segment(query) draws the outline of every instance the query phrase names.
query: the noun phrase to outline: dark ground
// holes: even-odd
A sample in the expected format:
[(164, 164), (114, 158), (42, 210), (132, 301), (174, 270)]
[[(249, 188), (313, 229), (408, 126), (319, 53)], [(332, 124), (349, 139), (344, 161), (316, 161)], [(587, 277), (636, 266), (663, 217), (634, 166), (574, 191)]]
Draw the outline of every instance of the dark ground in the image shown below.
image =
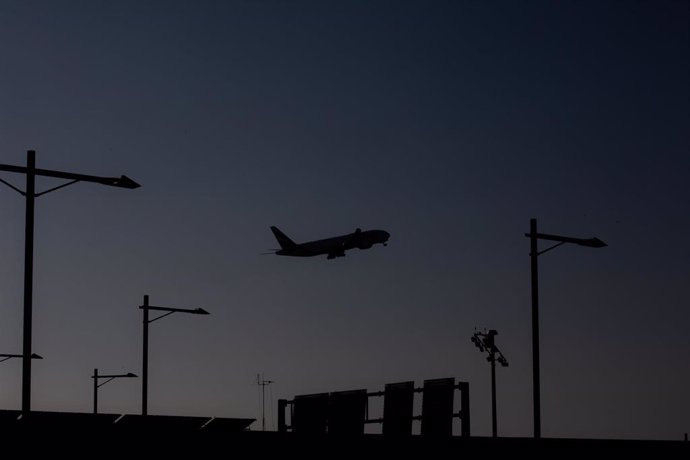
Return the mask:
[(288, 433), (249, 431), (244, 429), (253, 419), (212, 419), (198, 417), (136, 416), (128, 415), (122, 418), (116, 414), (34, 413), (27, 419), (17, 420), (18, 411), (0, 411), (0, 432), (3, 447), (15, 457), (22, 455), (67, 455), (71, 458), (130, 457), (145, 455), (200, 458), (222, 458), (284, 456), (291, 458), (419, 458), (460, 458), (468, 456), (487, 455), (494, 459), (497, 455), (516, 456), (535, 454), (552, 456), (556, 458), (609, 455), (621, 458), (634, 455), (643, 458), (690, 458), (690, 443), (679, 441), (560, 439), (549, 438), (536, 440), (531, 438), (443, 437), (414, 436), (398, 438), (372, 434), (359, 436), (303, 435)]

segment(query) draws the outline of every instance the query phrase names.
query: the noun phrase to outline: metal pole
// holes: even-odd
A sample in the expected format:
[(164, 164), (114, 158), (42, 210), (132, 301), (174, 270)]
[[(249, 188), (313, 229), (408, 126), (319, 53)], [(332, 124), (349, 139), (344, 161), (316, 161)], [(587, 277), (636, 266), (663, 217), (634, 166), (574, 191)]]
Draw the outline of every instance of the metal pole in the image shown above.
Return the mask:
[(94, 370), (94, 374), (93, 378), (94, 382), (93, 386), (94, 388), (94, 396), (93, 413), (96, 414), (98, 413), (98, 401), (97, 397), (98, 385), (98, 370), (96, 367)]
[(34, 221), (35, 177), (35, 151), (29, 150), (27, 154), (26, 188), (25, 195), (26, 204), (25, 221), (25, 262), (24, 287), (23, 332), (22, 400), (22, 414), (27, 417), (31, 410), (31, 366), (32, 344), (32, 297), (33, 275), (33, 255)]
[(533, 408), (534, 438), (541, 438), (540, 392), (539, 336), (539, 309), (538, 286), (538, 270), (537, 223), (536, 219), (530, 219), (530, 246), (531, 268), (531, 284), (532, 306), (532, 326), (533, 394)]
[(143, 353), (142, 376), (142, 415), (147, 416), (147, 403), (148, 397), (147, 393), (148, 389), (148, 336), (149, 314), (149, 296), (144, 294), (143, 315)]
[(263, 375), (261, 376), (262, 396), (262, 431), (265, 431), (265, 385)]
[(490, 357), (491, 361), (491, 375), (492, 409), (492, 436), (497, 438), (497, 419), (496, 396), (496, 387), (495, 358), (495, 352), (492, 350)]
[(264, 382), (264, 377), (262, 373), (260, 382), (261, 386), (261, 431), (266, 431), (266, 385)]

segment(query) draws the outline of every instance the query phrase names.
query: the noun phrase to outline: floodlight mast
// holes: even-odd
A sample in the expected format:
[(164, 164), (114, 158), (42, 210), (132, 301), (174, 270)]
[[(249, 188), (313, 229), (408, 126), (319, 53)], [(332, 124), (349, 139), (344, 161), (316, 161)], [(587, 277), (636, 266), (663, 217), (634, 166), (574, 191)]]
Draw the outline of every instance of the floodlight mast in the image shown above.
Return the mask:
[(497, 360), (503, 368), (508, 366), (508, 362), (495, 344), (495, 336), (499, 333), (493, 329), (487, 331), (477, 331), (476, 328), (471, 340), (481, 352), (486, 351), (488, 355), (487, 360), (491, 365), (491, 385), (492, 407), (492, 436), (497, 438), (497, 420), (496, 383), (495, 364)]

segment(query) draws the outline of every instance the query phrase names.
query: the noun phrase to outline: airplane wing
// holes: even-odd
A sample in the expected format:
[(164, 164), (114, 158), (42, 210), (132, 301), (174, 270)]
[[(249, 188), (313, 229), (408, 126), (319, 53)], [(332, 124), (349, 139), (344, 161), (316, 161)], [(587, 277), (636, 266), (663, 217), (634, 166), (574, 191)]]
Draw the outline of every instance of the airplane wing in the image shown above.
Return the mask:
[(360, 228), (357, 228), (354, 233), (350, 234), (348, 238), (344, 240), (342, 244), (344, 249), (348, 249), (356, 247), (360, 244), (361, 238), (361, 234), (362, 232)]

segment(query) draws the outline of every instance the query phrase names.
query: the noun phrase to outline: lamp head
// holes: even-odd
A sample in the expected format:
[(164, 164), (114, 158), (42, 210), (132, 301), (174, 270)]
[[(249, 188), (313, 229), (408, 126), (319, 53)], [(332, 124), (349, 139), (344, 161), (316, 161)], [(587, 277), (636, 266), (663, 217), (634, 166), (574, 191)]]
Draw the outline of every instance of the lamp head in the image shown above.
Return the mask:
[(590, 247), (595, 248), (600, 248), (605, 247), (608, 245), (607, 244), (598, 238), (594, 237), (589, 239), (584, 239), (579, 243), (578, 244), (582, 246)]
[(477, 336), (473, 336), (472, 338), (471, 336), (471, 340), (478, 349), (483, 352), (484, 351), (484, 347), (481, 341)]
[(115, 178), (109, 185), (123, 188), (132, 189), (140, 188), (140, 184), (139, 184), (123, 174), (120, 178)]

